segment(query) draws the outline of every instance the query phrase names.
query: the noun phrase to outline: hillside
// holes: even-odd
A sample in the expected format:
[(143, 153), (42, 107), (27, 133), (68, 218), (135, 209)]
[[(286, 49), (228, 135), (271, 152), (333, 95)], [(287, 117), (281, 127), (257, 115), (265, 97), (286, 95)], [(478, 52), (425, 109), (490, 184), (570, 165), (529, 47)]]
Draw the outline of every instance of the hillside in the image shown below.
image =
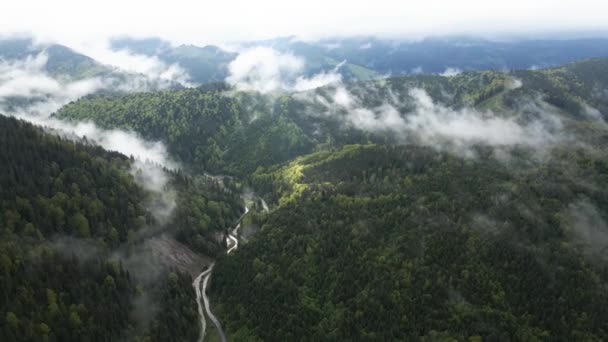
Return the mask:
[(111, 45), (114, 50), (126, 50), (133, 53), (145, 55), (150, 57), (154, 56), (167, 63), (172, 64), (176, 63), (186, 71), (193, 82), (201, 84), (205, 83), (220, 82), (224, 80), (228, 74), (228, 65), (238, 54), (226, 51), (216, 46), (210, 45), (202, 47), (191, 45), (181, 45), (174, 47), (168, 42), (155, 38), (143, 39), (121, 38), (111, 40)]
[(68, 77), (73, 80), (78, 80), (96, 76), (106, 76), (112, 73), (113, 69), (103, 65), (91, 58), (82, 54), (76, 52), (68, 47), (58, 44), (35, 44), (32, 38), (14, 38), (10, 39), (0, 39), (0, 59), (9, 61), (14, 60), (23, 60), (30, 56), (35, 56), (41, 53), (46, 53), (48, 60), (45, 66), (45, 71), (52, 76), (57, 76)]
[(581, 59), (608, 56), (608, 50), (605, 38), (553, 39), (516, 39), (494, 40), (463, 36), (429, 37), (425, 39), (386, 39), (364, 36), (347, 38), (327, 38), (316, 41), (304, 41), (291, 37), (279, 38), (261, 42), (263, 45), (273, 46), (282, 51), (292, 51), (297, 54), (323, 56), (337, 60), (345, 60), (356, 65), (369, 69), (381, 75), (400, 75), (416, 73), (443, 73), (450, 69), (454, 71), (533, 69), (552, 67), (576, 61)]
[(219, 317), (231, 340), (478, 340), (598, 340), (607, 339), (608, 265), (605, 256), (608, 247), (607, 138), (608, 59), (591, 59), (543, 70), (477, 71), (451, 76), (423, 75), (334, 84), (308, 92), (263, 95), (238, 92), (222, 85), (168, 92), (117, 97), (93, 96), (71, 103), (56, 113), (56, 117), (72, 120), (92, 120), (104, 127), (133, 128), (145, 137), (164, 141), (175, 156), (193, 170), (233, 174), (245, 180), (274, 207), (270, 214), (256, 214), (249, 220), (260, 229), (235, 255), (219, 259), (210, 290)]
[(490, 150), (480, 149), (475, 158), (467, 160), (429, 148), (409, 146), (350, 145), (335, 150), (325, 151), (301, 157), (280, 167), (254, 173), (252, 182), (257, 189), (271, 189), (265, 198), (275, 198), (276, 209), (269, 215), (260, 219), (261, 232), (237, 254), (220, 264), (211, 289), (221, 306), (217, 309), (235, 341), (260, 340), (465, 340), (480, 337), (484, 340), (601, 340), (606, 338), (608, 317), (603, 309), (608, 302), (606, 250), (607, 181), (605, 152), (583, 148), (560, 148), (553, 151), (548, 161), (522, 165), (531, 162), (525, 152), (510, 163), (498, 162)]
[[(231, 222), (240, 213), (239, 200), (219, 189), (214, 190), (181, 174), (171, 174), (163, 195), (152, 191), (138, 181), (142, 171), (128, 157), (90, 145), (86, 141), (74, 142), (46, 133), (30, 124), (11, 118), (0, 116), (0, 177), (0, 251), (0, 291), (3, 295), (0, 299), (0, 339), (7, 341), (47, 340), (52, 341), (102, 341), (126, 338), (133, 340), (175, 340), (192, 339), (198, 334), (196, 308), (190, 276), (159, 262), (140, 243), (150, 237), (163, 233), (184, 240), (194, 249), (212, 256), (225, 248), (214, 237), (224, 231), (224, 221)], [(172, 215), (160, 214), (165, 210), (167, 193), (174, 193), (176, 209)]]
[[(546, 112), (559, 116), (569, 131), (593, 130), (597, 123), (587, 120), (596, 114), (608, 112), (608, 104), (599, 90), (606, 86), (608, 71), (607, 59), (594, 59), (567, 65), (559, 68), (534, 71), (515, 71), (511, 73), (493, 71), (471, 72), (449, 77), (426, 75), (391, 78), (383, 80), (332, 85), (307, 92), (264, 96), (254, 93), (234, 93), (226, 86), (220, 84), (170, 92), (148, 93), (123, 96), (90, 96), (67, 105), (54, 115), (59, 118), (73, 120), (92, 120), (104, 128), (132, 128), (148, 139), (165, 141), (174, 156), (194, 169), (247, 176), (259, 166), (270, 166), (313, 151), (318, 147), (340, 146), (344, 144), (375, 142), (397, 142), (411, 127), (398, 134), (382, 126), (386, 108), (394, 108), (406, 120), (415, 114), (419, 99), (412, 95), (411, 90), (423, 90), (433, 102), (433, 110), (442, 110), (438, 106), (455, 112), (473, 109), (480, 115), (485, 111), (493, 111), (493, 115), (505, 118), (514, 118), (519, 124), (543, 119)], [(349, 108), (335, 102), (338, 95), (350, 97)], [(580, 139), (590, 139), (592, 135), (580, 134)], [(364, 117), (349, 115), (359, 110)], [(364, 119), (374, 123), (375, 127), (365, 125)]]

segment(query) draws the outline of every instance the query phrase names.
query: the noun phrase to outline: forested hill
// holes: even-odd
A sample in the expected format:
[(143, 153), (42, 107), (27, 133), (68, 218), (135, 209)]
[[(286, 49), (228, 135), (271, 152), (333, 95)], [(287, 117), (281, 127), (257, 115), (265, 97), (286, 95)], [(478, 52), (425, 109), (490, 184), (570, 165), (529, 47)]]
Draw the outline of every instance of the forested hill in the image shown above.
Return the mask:
[[(211, 237), (223, 230), (223, 220), (231, 222), (240, 212), (238, 203), (230, 196), (210, 191), (204, 196), (194, 181), (180, 174), (173, 174), (169, 186), (176, 191), (176, 215), (163, 226), (149, 206), (154, 204), (157, 196), (136, 183), (132, 173), (133, 161), (122, 155), (80, 142), (74, 142), (46, 133), (28, 123), (0, 115), (0, 294), (0, 341), (103, 341), (123, 339), (174, 340), (194, 339), (198, 333), (196, 309), (189, 275), (170, 270), (152, 259), (138, 265), (136, 269), (128, 269), (135, 259), (144, 257), (139, 251), (138, 243), (143, 238), (159, 233), (162, 228), (190, 243), (194, 249), (212, 254), (224, 249)], [(140, 276), (147, 271), (150, 281)]]
[(464, 159), (432, 148), (414, 146), (350, 145), (334, 150), (319, 152), (295, 160), (281, 167), (254, 174), (253, 183), (257, 189), (272, 189), (264, 195), (274, 199), (277, 207), (269, 216), (260, 219), (261, 232), (236, 254), (218, 265), (211, 290), (220, 304), (218, 311), (235, 341), (262, 340), (344, 340), (458, 340), (533, 341), (605, 340), (608, 336), (608, 314), (604, 308), (608, 305), (608, 224), (608, 157), (605, 152), (583, 148), (561, 148), (554, 151), (548, 161), (521, 167), (531, 159), (524, 155), (515, 156), (512, 164), (497, 160), (490, 150), (478, 150), (475, 159)]
[[(392, 79), (379, 86), (352, 89), (372, 101), (380, 94), (404, 87), (422, 87), (438, 101), (457, 108), (484, 108), (501, 118), (515, 117), (523, 123), (540, 114), (560, 121), (559, 134), (526, 144), (524, 139), (514, 143), (485, 136), (463, 150), (453, 147), (464, 137), (452, 134), (449, 126), (436, 126), (447, 140), (421, 138), (394, 144), (357, 144), (326, 148), (273, 167), (259, 168), (251, 177), (252, 185), (276, 205), (270, 215), (258, 218), (261, 232), (237, 254), (219, 263), (211, 289), (220, 304), (218, 311), (235, 341), (261, 340), (342, 341), (446, 340), (541, 341), (604, 340), (608, 338), (608, 235), (608, 127), (603, 120), (606, 114), (607, 61), (592, 60), (543, 71), (524, 71), (507, 74), (491, 72), (470, 73), (448, 79), (432, 76)], [(445, 121), (489, 112), (451, 111), (426, 103), (416, 109), (428, 117), (442, 113)], [(475, 120), (469, 120), (466, 129), (473, 130)], [(526, 134), (543, 135), (535, 128)], [(492, 136), (506, 134), (500, 130), (494, 130)], [(514, 78), (522, 83), (508, 85)]]
[(92, 96), (67, 105), (55, 116), (75, 120), (90, 119), (105, 127), (132, 128), (147, 138), (164, 140), (173, 154), (193, 170), (230, 173), (248, 179), (251, 186), (273, 205), (270, 214), (253, 214), (251, 220), (261, 227), (258, 234), (231, 256), (218, 260), (210, 290), (215, 309), (231, 341), (308, 341), (449, 340), (534, 341), (608, 340), (608, 223), (608, 93), (608, 59), (590, 59), (555, 68), (538, 70), (468, 72), (455, 76), (420, 75), (332, 85), (308, 92), (264, 95), (236, 92), (223, 86), (117, 97)]
[[(332, 85), (305, 93), (265, 95), (233, 92), (226, 86), (220, 84), (176, 91), (115, 96), (95, 95), (70, 103), (54, 115), (60, 118), (74, 120), (92, 120), (104, 128), (132, 128), (147, 139), (164, 141), (174, 157), (194, 170), (247, 176), (259, 166), (270, 166), (313, 151), (318, 147), (339, 146), (345, 144), (371, 142), (382, 143), (396, 140), (388, 124), (373, 125), (375, 118), (368, 116), (382, 117), (388, 103), (406, 119), (417, 111), (415, 100), (410, 93), (412, 89), (423, 89), (435, 104), (454, 110), (474, 109), (480, 112), (491, 111), (502, 117), (513, 117), (518, 121), (539, 120), (544, 112), (556, 113), (568, 124), (568, 128), (579, 132), (593, 127), (579, 127), (589, 116), (608, 113), (608, 102), (605, 90), (608, 83), (608, 59), (593, 59), (574, 63), (562, 67), (535, 71), (527, 70), (508, 72), (490, 71), (470, 72), (451, 77), (432, 75), (420, 75), (365, 82), (348, 83), (343, 86)], [(340, 97), (345, 95), (349, 103), (340, 102)], [(366, 120), (372, 121), (372, 126), (365, 126)], [(360, 112), (363, 117), (352, 116)]]

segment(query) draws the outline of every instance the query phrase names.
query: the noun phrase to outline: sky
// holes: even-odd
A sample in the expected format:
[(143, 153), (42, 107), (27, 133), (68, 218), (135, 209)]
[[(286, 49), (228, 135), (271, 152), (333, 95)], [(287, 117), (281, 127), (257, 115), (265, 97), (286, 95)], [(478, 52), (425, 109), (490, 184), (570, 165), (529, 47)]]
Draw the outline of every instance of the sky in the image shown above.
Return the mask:
[(329, 36), (368, 35), (415, 38), (433, 35), (470, 34), (484, 35), (549, 33), (563, 31), (608, 31), (608, 0), (461, 0), (455, 1), (421, 0), (343, 0), (336, 1), (322, 0), (292, 1), (278, 0), (223, 0), (219, 1), (189, 0), (156, 1), (148, 0), (106, 0), (102, 1), (64, 0), (4, 0), (0, 15), (0, 34), (24, 33), (70, 45), (104, 40), (112, 36), (128, 35), (133, 37), (158, 36), (176, 43), (217, 44), (292, 35), (313, 39)]

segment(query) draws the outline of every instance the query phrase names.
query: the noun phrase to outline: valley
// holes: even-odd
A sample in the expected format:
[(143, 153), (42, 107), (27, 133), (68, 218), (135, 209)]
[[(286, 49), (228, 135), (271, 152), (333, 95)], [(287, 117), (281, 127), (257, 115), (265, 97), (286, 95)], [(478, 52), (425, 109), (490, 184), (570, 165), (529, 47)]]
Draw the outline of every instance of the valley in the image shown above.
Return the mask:
[[(217, 46), (175, 45), (159, 39), (114, 39), (109, 48), (113, 53), (136, 54), (139, 62), (152, 60), (163, 72), (121, 70), (59, 45), (17, 39), (0, 45), (0, 123), (0, 340), (13, 341), (482, 341), (601, 341), (608, 338), (608, 59), (600, 39), (495, 42), (462, 38), (393, 42), (362, 37), (338, 40), (300, 41), (283, 38), (253, 42), (234, 53)], [(437, 51), (452, 54), (455, 70)], [(421, 72), (411, 72), (422, 60)], [(547, 66), (531, 68), (543, 60)]]

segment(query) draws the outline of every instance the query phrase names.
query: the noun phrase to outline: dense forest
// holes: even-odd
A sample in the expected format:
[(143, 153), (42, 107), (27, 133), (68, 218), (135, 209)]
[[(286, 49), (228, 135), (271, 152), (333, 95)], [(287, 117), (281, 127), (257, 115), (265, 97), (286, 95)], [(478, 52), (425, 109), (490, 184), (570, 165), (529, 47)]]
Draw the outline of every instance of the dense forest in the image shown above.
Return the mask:
[(279, 207), (266, 218), (256, 239), (219, 266), (211, 291), (216, 294), (228, 330), (234, 332), (234, 340), (249, 340), (255, 336), (263, 340), (387, 340), (448, 339), (463, 340), (481, 337), (485, 340), (601, 340), (607, 338), (608, 272), (605, 256), (607, 246), (594, 241), (606, 237), (606, 231), (597, 231), (580, 217), (588, 215), (603, 223), (608, 209), (606, 154), (595, 155), (583, 149), (557, 150), (548, 164), (531, 165), (516, 172), (481, 150), (476, 160), (465, 160), (427, 148), (404, 146), (352, 145), (340, 149), (306, 156), (277, 169), (254, 174), (254, 183), (263, 189), (268, 185)]
[[(164, 232), (172, 234), (191, 245), (194, 250), (214, 255), (225, 248), (211, 236), (222, 233), (224, 222), (231, 222), (241, 213), (237, 198), (213, 184), (204, 184), (180, 173), (172, 173), (171, 187), (176, 193), (177, 208), (167, 223), (161, 224), (147, 205), (157, 196), (141, 186), (130, 172), (133, 161), (125, 156), (90, 145), (86, 141), (76, 142), (46, 133), (30, 124), (11, 118), (0, 116), (0, 208), (0, 268), (0, 314), (0, 339), (4, 341), (102, 341), (122, 339), (177, 341), (195, 338), (198, 333), (197, 316), (190, 276), (158, 263), (149, 262), (158, 276), (153, 283), (141, 277), (142, 269), (128, 269), (122, 261), (129, 263), (139, 255), (137, 244), (145, 238)], [(142, 318), (140, 312), (149, 312)]]
[[(422, 75), (329, 85), (312, 91), (264, 95), (238, 91), (219, 83), (194, 89), (125, 95), (94, 94), (64, 106), (54, 117), (73, 121), (90, 120), (105, 128), (133, 129), (146, 139), (163, 141), (185, 170), (174, 174), (173, 186), (178, 193), (174, 236), (198, 251), (218, 258), (209, 292), (215, 310), (231, 341), (308, 341), (447, 340), (534, 341), (608, 340), (608, 259), (608, 154), (608, 126), (605, 121), (608, 110), (608, 59), (591, 59), (555, 68), (540, 70), (466, 72), (455, 76)], [(78, 152), (81, 179), (46, 159), (21, 163), (44, 163), (24, 168), (23, 173), (40, 172), (21, 182), (17, 170), (4, 176), (14, 185), (3, 203), (3, 226), (8, 234), (25, 241), (44, 240), (59, 229), (52, 223), (60, 207), (64, 214), (60, 233), (93, 240), (104, 249), (129, 243), (130, 231), (147, 231), (156, 219), (145, 208), (147, 193), (129, 178), (128, 158), (33, 132)], [(236, 192), (251, 187), (272, 205), (270, 213), (255, 213), (246, 221), (260, 227), (235, 253), (225, 257), (217, 239), (240, 213)], [(185, 312), (163, 312), (139, 336), (169, 336), (170, 324), (179, 327), (179, 337), (195, 339), (196, 326), (194, 314), (192, 303), (173, 308)], [(132, 294), (139, 292), (127, 267), (99, 260), (91, 269), (114, 280), (116, 303), (133, 303)], [(155, 297), (187, 303), (187, 276), (173, 272)], [(23, 329), (23, 313), (7, 310), (6, 329)], [(203, 173), (233, 175), (226, 192)], [(35, 331), (52, 319), (42, 314), (26, 319)], [(112, 330), (115, 336), (138, 330), (128, 319)], [(106, 194), (94, 182), (108, 180), (101, 188), (122, 187)], [(58, 190), (66, 195), (66, 203), (52, 201)], [(466, 126), (465, 132), (456, 131), (446, 123)], [(103, 210), (119, 204), (121, 211)], [(9, 256), (9, 270), (17, 257)], [(113, 195), (124, 190), (125, 198)]]
[(302, 130), (287, 117), (276, 120), (266, 116), (257, 120), (252, 120), (257, 112), (273, 111), (272, 104), (262, 97), (246, 95), (240, 100), (224, 95), (227, 88), (221, 85), (212, 85), (194, 89), (185, 89), (181, 91), (137, 94), (120, 97), (106, 96), (93, 96), (64, 107), (56, 116), (75, 120), (92, 119), (104, 128), (132, 128), (139, 132), (147, 139), (164, 141), (173, 155), (196, 171), (204, 171), (216, 173), (225, 172), (244, 175), (255, 170), (257, 164), (271, 165), (310, 151), (313, 146), (309, 138), (300, 131)]
[[(54, 115), (59, 118), (71, 120), (92, 120), (104, 128), (132, 128), (147, 139), (164, 141), (175, 157), (194, 171), (231, 174), (246, 178), (260, 166), (271, 166), (320, 149), (358, 143), (397, 143), (402, 142), (388, 132), (362, 129), (348, 120), (349, 110), (335, 110), (332, 102), (340, 89), (330, 86), (300, 93), (262, 95), (255, 93), (234, 92), (227, 85), (211, 84), (192, 89), (120, 96), (92, 95), (67, 105)], [(420, 75), (344, 84), (345, 89), (363, 109), (376, 109), (388, 103), (407, 117), (417, 111), (409, 90), (420, 89), (426, 92), (435, 103), (456, 110), (492, 111), (502, 117), (513, 117), (520, 121), (538, 119), (540, 113), (534, 107), (548, 105), (573, 131), (592, 129), (581, 126), (575, 119), (585, 119), (589, 106), (601, 113), (608, 112), (608, 102), (602, 92), (607, 86), (608, 61), (604, 59), (592, 59), (563, 66), (558, 68), (533, 71), (528, 70), (508, 72), (492, 71), (470, 72), (451, 77), (432, 75)], [(586, 138), (583, 131), (578, 138)]]

